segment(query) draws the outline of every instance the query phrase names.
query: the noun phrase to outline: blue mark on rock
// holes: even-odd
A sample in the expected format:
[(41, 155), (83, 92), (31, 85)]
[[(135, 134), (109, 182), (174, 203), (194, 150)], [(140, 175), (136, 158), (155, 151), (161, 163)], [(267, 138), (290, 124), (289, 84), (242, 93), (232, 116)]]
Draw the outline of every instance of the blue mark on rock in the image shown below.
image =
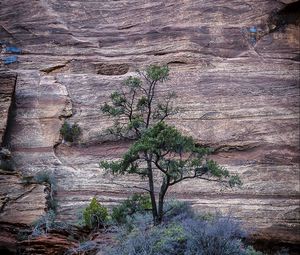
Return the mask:
[(252, 33), (256, 33), (257, 32), (257, 28), (254, 26), (253, 26), (249, 28), (249, 31)]
[(20, 54), (21, 53), (21, 49), (17, 47), (13, 46), (7, 46), (5, 49), (5, 50), (7, 53), (11, 53)]
[(11, 64), (17, 62), (18, 59), (17, 56), (7, 56), (9, 57), (5, 57), (4, 60), (4, 64), (9, 65), (7, 64)]

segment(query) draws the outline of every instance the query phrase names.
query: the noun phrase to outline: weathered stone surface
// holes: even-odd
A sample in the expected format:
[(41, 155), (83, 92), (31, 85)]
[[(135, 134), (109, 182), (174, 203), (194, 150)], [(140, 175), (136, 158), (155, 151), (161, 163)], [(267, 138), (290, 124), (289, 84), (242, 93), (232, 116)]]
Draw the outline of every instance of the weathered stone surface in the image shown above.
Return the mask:
[[(123, 188), (141, 181), (131, 176), (113, 179), (103, 173), (97, 164), (101, 159), (118, 158), (129, 145), (125, 143), (111, 141), (102, 133), (112, 122), (101, 114), (100, 107), (107, 100), (110, 93), (137, 68), (142, 68), (152, 63), (169, 64), (171, 71), (170, 80), (158, 89), (161, 94), (173, 89), (179, 95), (176, 104), (182, 109), (181, 113), (168, 120), (186, 134), (191, 135), (201, 144), (210, 145), (218, 150), (214, 157), (231, 171), (239, 173), (244, 183), (241, 189), (226, 190), (197, 180), (175, 187), (170, 196), (191, 201), (197, 210), (231, 212), (235, 216), (244, 220), (247, 226), (254, 226), (261, 238), (272, 239), (280, 238), (282, 242), (300, 243), (300, 236), (293, 233), (299, 226), (299, 31), (299, 1), (248, 0), (244, 1), (195, 1), (191, 0), (153, 1), (60, 1), (56, 0), (34, 1), (1, 1), (0, 17), (2, 40), (22, 48), (22, 54), (18, 56), (18, 62), (8, 66), (18, 74), (16, 89), (16, 113), (10, 133), (13, 156), (19, 169), (26, 175), (42, 170), (53, 171), (58, 180), (59, 218), (74, 221), (79, 209), (95, 195), (106, 205), (113, 205), (135, 190)], [(81, 145), (70, 147), (59, 143), (59, 129), (65, 117), (82, 128)], [(292, 8), (286, 5), (294, 2)], [(2, 56), (11, 56), (9, 52)]]
[(22, 180), (19, 174), (11, 172), (7, 172), (0, 170), (0, 245), (0, 251), (2, 247), (10, 248), (15, 251), (17, 242), (16, 238), (18, 235), (18, 228), (23, 228), (27, 227), (37, 220), (40, 216), (44, 214), (46, 207), (46, 194), (44, 193), (45, 185), (31, 184), (25, 185)]
[(54, 255), (58, 255), (65, 254), (66, 251), (70, 248), (75, 246), (77, 244), (73, 241), (67, 240), (65, 236), (64, 235), (56, 234), (49, 234), (47, 235), (38, 237), (30, 240), (26, 240), (19, 243), (19, 244), (22, 248), (22, 254), (27, 255), (33, 254)]
[(16, 80), (16, 74), (14, 73), (4, 72), (0, 72), (0, 124), (0, 144), (1, 146), (3, 140), (6, 128), (9, 112), (11, 106)]

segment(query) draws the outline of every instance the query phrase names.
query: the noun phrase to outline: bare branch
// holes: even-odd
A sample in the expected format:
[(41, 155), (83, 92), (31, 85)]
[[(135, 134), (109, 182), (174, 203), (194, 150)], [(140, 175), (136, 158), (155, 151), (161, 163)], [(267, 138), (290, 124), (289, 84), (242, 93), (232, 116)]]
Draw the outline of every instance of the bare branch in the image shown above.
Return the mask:
[(146, 188), (138, 186), (134, 186), (136, 185), (132, 186), (126, 185), (119, 183), (117, 183), (113, 182), (113, 184), (123, 187), (123, 188), (132, 189), (132, 188), (144, 190), (148, 192), (150, 192), (150, 190)]

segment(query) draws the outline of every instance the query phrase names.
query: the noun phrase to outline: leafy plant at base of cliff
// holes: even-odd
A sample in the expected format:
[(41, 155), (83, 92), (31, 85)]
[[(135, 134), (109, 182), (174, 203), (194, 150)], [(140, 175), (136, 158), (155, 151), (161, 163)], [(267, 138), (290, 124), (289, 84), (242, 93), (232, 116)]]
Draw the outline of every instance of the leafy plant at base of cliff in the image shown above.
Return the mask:
[(173, 101), (176, 97), (175, 93), (170, 93), (157, 95), (157, 87), (159, 83), (163, 83), (169, 78), (169, 70), (167, 66), (149, 66), (144, 72), (139, 72), (139, 77), (130, 77), (124, 82), (119, 90), (112, 93), (110, 97), (110, 103), (105, 103), (102, 107), (102, 112), (115, 119), (115, 124), (107, 131), (112, 134), (122, 139), (134, 139), (135, 141), (124, 155), (121, 160), (115, 161), (104, 161), (100, 162), (100, 167), (105, 169), (116, 175), (134, 174), (148, 180), (148, 187), (133, 187), (145, 190), (149, 193), (151, 201), (151, 207), (154, 223), (161, 224), (164, 214), (164, 200), (167, 192), (170, 187), (182, 181), (196, 178), (211, 182), (221, 183), (231, 187), (237, 184), (241, 184), (240, 180), (237, 175), (232, 175), (223, 167), (219, 166), (216, 162), (207, 159), (207, 156), (212, 153), (213, 149), (202, 147), (197, 145), (193, 138), (182, 134), (176, 128), (165, 123), (164, 120), (171, 115), (176, 114), (178, 110), (174, 105)]
[(65, 121), (62, 126), (60, 130), (60, 133), (65, 141), (70, 142), (77, 142), (79, 138), (80, 134), (81, 136), (81, 131), (80, 127), (76, 123), (72, 125)]
[(112, 220), (119, 224), (125, 224), (128, 216), (131, 216), (136, 213), (142, 213), (148, 210), (151, 210), (151, 201), (149, 195), (134, 194), (133, 196), (124, 201), (119, 205), (113, 208), (111, 216)]
[(91, 200), (91, 201), (89, 205), (83, 210), (83, 218), (85, 226), (89, 227), (91, 229), (99, 229), (99, 228), (104, 226), (108, 219), (108, 212), (106, 208), (99, 203), (95, 197)]
[[(113, 247), (107, 250), (105, 254), (112, 255), (188, 255), (208, 255), (212, 254), (225, 255), (248, 255), (248, 248), (244, 246), (241, 240), (245, 237), (245, 233), (241, 228), (239, 223), (229, 217), (224, 217), (217, 215), (208, 220), (203, 220), (203, 217), (193, 214), (193, 216), (185, 214), (176, 208), (173, 209), (179, 214), (174, 213), (172, 219), (168, 222), (158, 226), (154, 226), (148, 223), (146, 227), (144, 223), (138, 225), (129, 232), (119, 236), (119, 242)], [(177, 201), (175, 204), (180, 205)]]

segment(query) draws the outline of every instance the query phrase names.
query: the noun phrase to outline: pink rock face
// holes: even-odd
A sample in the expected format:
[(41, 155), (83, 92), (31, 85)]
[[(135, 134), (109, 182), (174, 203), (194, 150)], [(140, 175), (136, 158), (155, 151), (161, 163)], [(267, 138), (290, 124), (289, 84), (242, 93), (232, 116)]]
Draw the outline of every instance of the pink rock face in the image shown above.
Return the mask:
[[(105, 174), (98, 166), (99, 160), (120, 158), (130, 144), (110, 140), (103, 132), (113, 122), (101, 113), (100, 107), (128, 76), (150, 64), (168, 64), (171, 71), (169, 80), (158, 88), (158, 94), (174, 90), (178, 95), (176, 103), (182, 111), (168, 120), (185, 134), (193, 136), (198, 142), (216, 148), (215, 159), (231, 171), (240, 175), (244, 184), (242, 188), (226, 189), (196, 180), (184, 183), (171, 190), (169, 197), (191, 201), (195, 209), (201, 211), (230, 213), (255, 229), (260, 238), (279, 240), (283, 242), (300, 243), (299, 236), (292, 234), (299, 226), (299, 31), (299, 3), (292, 1), (253, 0), (239, 1), (199, 1), (191, 0), (121, 1), (21, 1), (7, 0), (1, 2), (0, 17), (0, 39), (22, 49), (18, 62), (5, 66), (6, 70), (11, 69), (18, 74), (15, 93), (16, 107), (9, 134), (13, 157), (19, 170), (25, 175), (31, 175), (41, 170), (54, 172), (58, 182), (59, 218), (76, 222), (77, 213), (95, 194), (100, 202), (109, 207), (136, 191), (126, 187), (142, 181), (132, 176), (113, 178)], [(72, 123), (78, 123), (82, 130), (81, 145), (71, 146), (60, 144), (60, 127), (66, 118)], [(2, 52), (3, 58), (12, 54)], [(24, 218), (29, 217), (24, 211)]]

